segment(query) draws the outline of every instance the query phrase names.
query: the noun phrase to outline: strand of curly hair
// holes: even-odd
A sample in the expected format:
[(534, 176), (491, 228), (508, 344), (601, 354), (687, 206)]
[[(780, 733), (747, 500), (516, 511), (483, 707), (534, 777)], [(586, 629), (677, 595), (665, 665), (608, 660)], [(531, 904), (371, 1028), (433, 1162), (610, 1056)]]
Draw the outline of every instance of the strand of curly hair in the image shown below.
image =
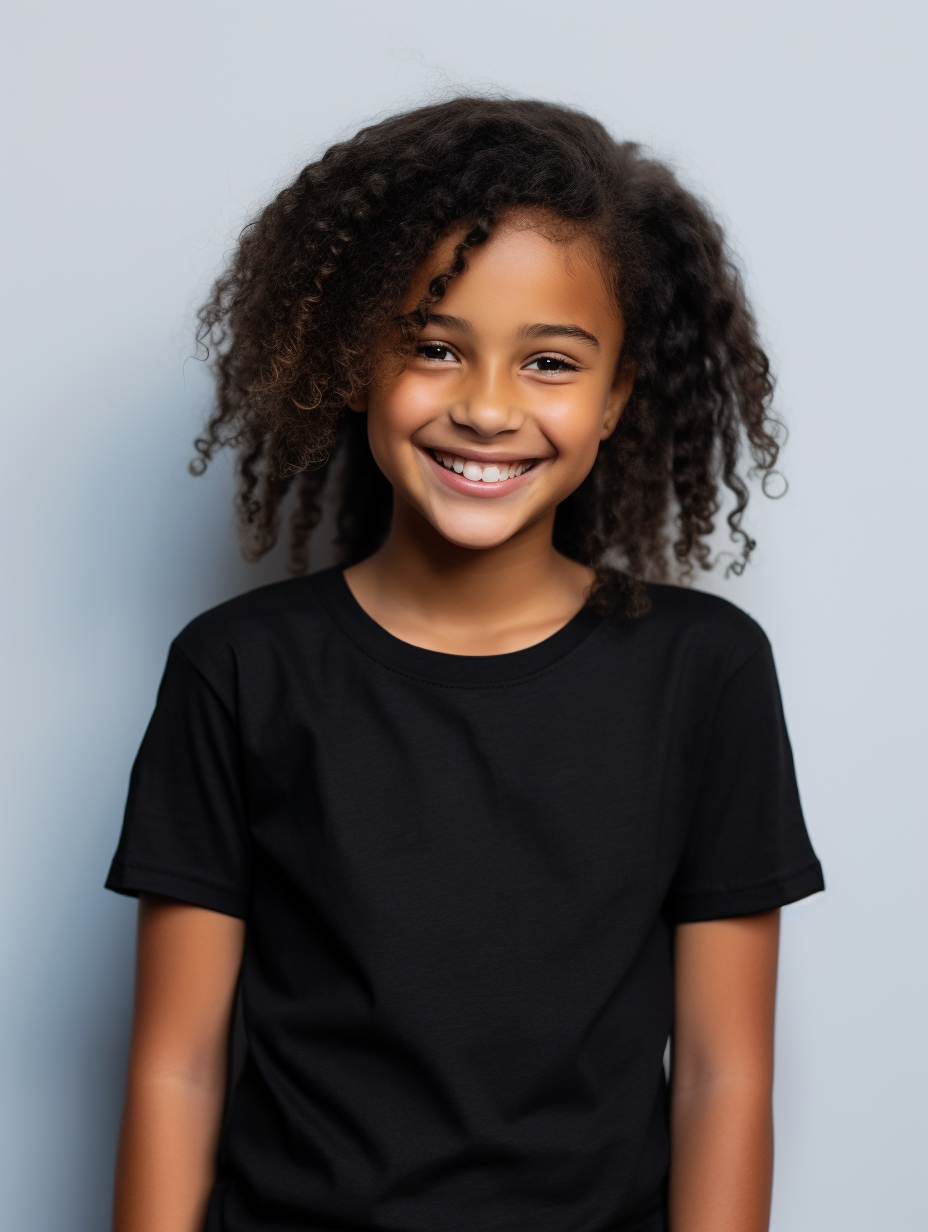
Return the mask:
[[(590, 603), (633, 616), (648, 609), (643, 580), (684, 580), (712, 565), (710, 542), (726, 488), (734, 500), (726, 522), (737, 553), (728, 570), (740, 574), (756, 545), (743, 526), (751, 472), (766, 476), (776, 464), (782, 431), (770, 408), (774, 384), (740, 277), (716, 220), (670, 171), (630, 142), (617, 143), (597, 121), (569, 109), (534, 101), (460, 98), (389, 118), (338, 144), (304, 169), (245, 229), (228, 266), (199, 315), (198, 341), (204, 345), (216, 379), (216, 402), (190, 468), (200, 474), (219, 449), (232, 446), (238, 453), (237, 517), (245, 556), (256, 560), (277, 542), (283, 498), (298, 485), (289, 531), (289, 570), (307, 570), (309, 540), (320, 520), (321, 496), (336, 463), (340, 471), (336, 549), (346, 565), (363, 559), (384, 542), (390, 523), (391, 489), (370, 455), (364, 418), (346, 409), (371, 379), (372, 340), (393, 335), (407, 348), (452, 279), (465, 270), (468, 252), (485, 241), (505, 210), (526, 209), (591, 236), (626, 322), (621, 364), (634, 367), (634, 387), (617, 430), (602, 444), (589, 478), (556, 511), (555, 547), (597, 571)], [(412, 313), (398, 311), (416, 272), (441, 238), (462, 225), (467, 230), (450, 263)]]

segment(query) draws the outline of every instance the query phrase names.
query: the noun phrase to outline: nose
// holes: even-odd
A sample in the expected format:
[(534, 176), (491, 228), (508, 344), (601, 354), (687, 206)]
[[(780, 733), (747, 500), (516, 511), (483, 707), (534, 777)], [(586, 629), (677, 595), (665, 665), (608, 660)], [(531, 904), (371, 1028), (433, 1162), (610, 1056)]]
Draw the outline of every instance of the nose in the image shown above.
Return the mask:
[(480, 436), (488, 437), (518, 430), (525, 421), (525, 413), (520, 404), (519, 391), (513, 382), (507, 379), (505, 372), (488, 365), (472, 371), (466, 386), (449, 409), (450, 419), (460, 426), (469, 428)]

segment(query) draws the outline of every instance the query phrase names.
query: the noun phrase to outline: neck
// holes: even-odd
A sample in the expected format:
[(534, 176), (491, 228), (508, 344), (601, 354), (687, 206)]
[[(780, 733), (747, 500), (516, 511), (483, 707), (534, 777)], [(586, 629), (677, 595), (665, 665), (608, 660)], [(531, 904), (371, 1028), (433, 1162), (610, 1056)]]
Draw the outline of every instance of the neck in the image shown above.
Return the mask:
[(360, 605), (390, 632), (414, 644), (455, 653), (501, 653), (540, 641), (568, 621), (582, 605), (591, 579), (590, 571), (556, 553), (552, 541), (554, 513), (524, 528), (503, 544), (487, 549), (464, 548), (447, 541), (412, 507), (397, 499), (388, 540), (374, 556), (345, 572), (346, 579)]

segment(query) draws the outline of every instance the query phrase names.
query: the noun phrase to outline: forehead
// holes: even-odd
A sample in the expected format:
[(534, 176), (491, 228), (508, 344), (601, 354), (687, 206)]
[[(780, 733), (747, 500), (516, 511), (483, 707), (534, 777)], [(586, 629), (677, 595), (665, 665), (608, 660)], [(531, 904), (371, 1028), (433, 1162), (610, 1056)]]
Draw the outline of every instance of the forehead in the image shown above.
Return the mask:
[[(467, 269), (450, 281), (441, 302), (441, 311), (466, 318), (476, 324), (479, 318), (518, 318), (518, 324), (546, 320), (569, 321), (587, 327), (587, 321), (597, 320), (601, 330), (603, 318), (619, 319), (619, 311), (605, 282), (593, 240), (581, 233), (564, 233), (533, 219), (517, 216), (499, 223), (485, 243), (467, 252)], [(429, 281), (452, 263), (454, 250), (464, 231), (447, 235), (434, 249), (410, 289), (409, 308), (414, 306), (426, 294)]]

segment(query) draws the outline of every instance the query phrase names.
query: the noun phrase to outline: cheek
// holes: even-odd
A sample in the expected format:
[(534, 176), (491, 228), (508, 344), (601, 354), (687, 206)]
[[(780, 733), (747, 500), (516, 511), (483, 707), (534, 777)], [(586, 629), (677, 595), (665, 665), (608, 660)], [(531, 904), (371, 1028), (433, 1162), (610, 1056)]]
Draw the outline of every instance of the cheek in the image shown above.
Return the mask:
[(436, 392), (430, 383), (407, 377), (401, 377), (386, 389), (372, 392), (368, 410), (370, 435), (383, 443), (395, 447), (409, 441), (417, 430), (433, 420), (436, 414)]
[(543, 430), (563, 462), (580, 467), (590, 465), (599, 447), (603, 413), (602, 406), (598, 400), (585, 398), (565, 398), (561, 403), (550, 405), (544, 418)]

